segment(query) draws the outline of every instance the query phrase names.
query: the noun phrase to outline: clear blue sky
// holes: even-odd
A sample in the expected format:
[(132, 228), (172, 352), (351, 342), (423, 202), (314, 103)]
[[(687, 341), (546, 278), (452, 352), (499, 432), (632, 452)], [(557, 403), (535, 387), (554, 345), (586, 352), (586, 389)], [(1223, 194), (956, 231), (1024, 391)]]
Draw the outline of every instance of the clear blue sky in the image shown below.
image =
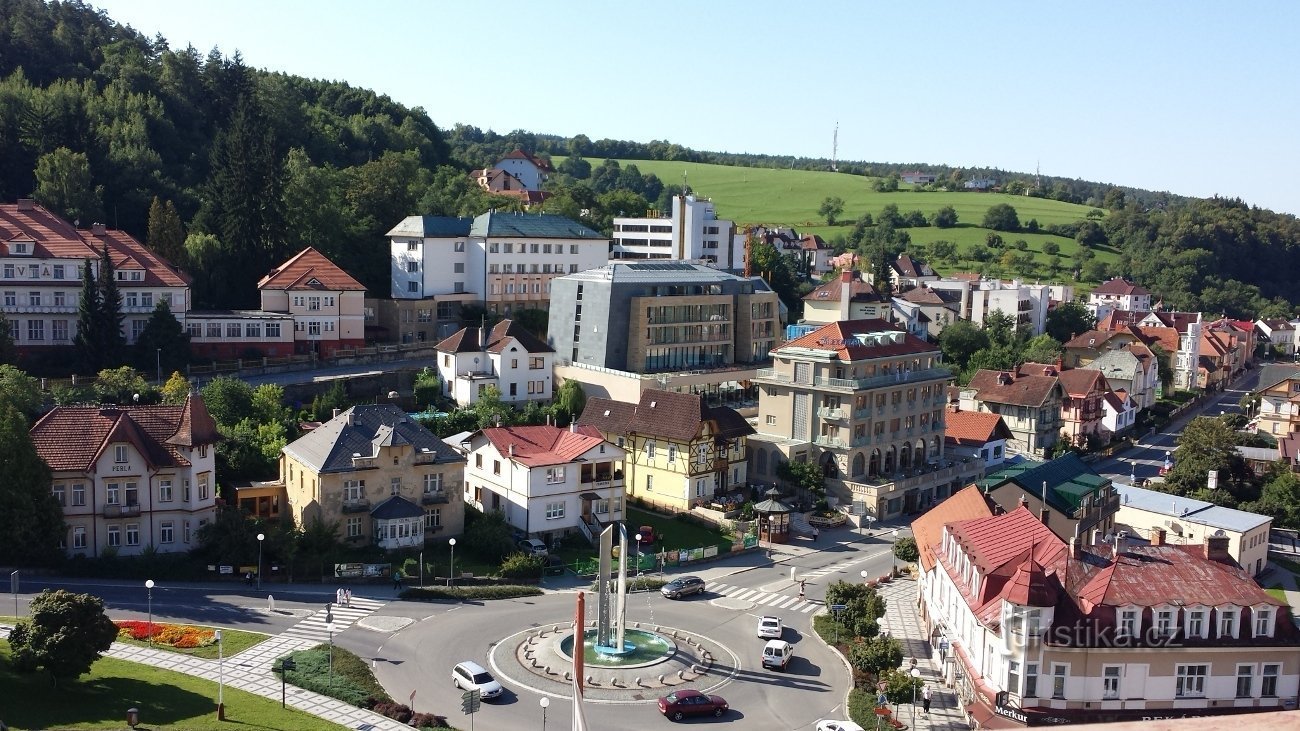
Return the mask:
[(410, 106), (421, 106), (438, 124), (634, 140), (664, 139), (700, 150), (828, 156), (837, 121), (840, 159), (981, 166), (1087, 179), (1196, 196), (1227, 195), (1279, 211), (1300, 212), (1300, 97), (1299, 2), (1239, 2), (853, 2), (565, 2), (266, 0), (179, 2), (172, 0), (89, 0), (146, 35), (161, 33), (176, 48), (239, 50), (248, 65), (372, 88)]

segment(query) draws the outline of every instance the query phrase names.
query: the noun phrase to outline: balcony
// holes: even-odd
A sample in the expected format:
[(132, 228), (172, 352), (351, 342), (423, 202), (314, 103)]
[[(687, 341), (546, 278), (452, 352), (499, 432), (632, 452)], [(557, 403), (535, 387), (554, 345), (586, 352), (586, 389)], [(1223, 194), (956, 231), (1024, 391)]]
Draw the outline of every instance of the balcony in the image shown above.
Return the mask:
[(865, 408), (857, 409), (853, 410), (853, 417), (856, 419), (864, 419), (870, 417), (872, 411), (870, 407)]
[(114, 504), (104, 505), (103, 517), (110, 518), (115, 518), (136, 517), (141, 515), (141, 506), (138, 504), (130, 504), (124, 505)]
[(449, 502), (449, 497), (447, 493), (442, 491), (423, 493), (420, 500), (421, 505), (445, 504)]
[(370, 501), (361, 497), (360, 499), (344, 500), (342, 504), (342, 512), (347, 513), (368, 512), (370, 508)]
[(827, 436), (819, 436), (814, 439), (814, 443), (820, 446), (832, 448), (847, 448), (847, 444), (846, 441), (840, 438)]
[(841, 388), (859, 390), (878, 388), (893, 385), (941, 379), (947, 380), (952, 378), (952, 371), (946, 368), (935, 368), (893, 373), (866, 378), (854, 379), (840, 379), (819, 377), (815, 378), (815, 385), (820, 387)]
[(839, 408), (819, 407), (816, 412), (819, 417), (827, 419), (841, 420), (845, 418), (845, 410)]

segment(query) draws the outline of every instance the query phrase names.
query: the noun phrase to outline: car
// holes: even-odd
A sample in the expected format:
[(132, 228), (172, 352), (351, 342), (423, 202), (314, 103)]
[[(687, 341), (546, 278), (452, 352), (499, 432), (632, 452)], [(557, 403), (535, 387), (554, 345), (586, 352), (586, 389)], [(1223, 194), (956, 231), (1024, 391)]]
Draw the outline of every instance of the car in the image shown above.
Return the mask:
[(773, 616), (762, 616), (759, 621), (757, 631), (757, 637), (765, 639), (780, 639), (783, 634), (783, 625), (780, 618)]
[(863, 727), (853, 721), (845, 720), (822, 720), (817, 723), (814, 731), (866, 731)]
[(518, 548), (528, 555), (545, 557), (550, 555), (545, 543), (538, 539), (532, 538), (526, 538), (518, 542)]
[(456, 688), (467, 691), (478, 690), (482, 699), (490, 699), (500, 696), (504, 690), (500, 683), (484, 668), (474, 661), (464, 661), (459, 663), (453, 668), (452, 675), (453, 684)]
[(685, 689), (672, 692), (666, 696), (659, 698), (658, 705), (661, 713), (672, 720), (681, 722), (686, 716), (703, 715), (712, 715), (716, 717), (721, 717), (730, 709), (727, 703), (722, 697), (715, 695), (707, 695), (696, 690)]
[(653, 544), (656, 539), (655, 531), (652, 525), (643, 525), (638, 528), (636, 535), (640, 535), (640, 542), (642, 545)]
[(672, 580), (666, 584), (661, 588), (661, 592), (664, 597), (671, 599), (678, 599), (688, 595), (703, 592), (705, 588), (705, 583), (703, 579), (697, 576), (683, 576)]
[(783, 640), (775, 639), (768, 641), (764, 647), (762, 655), (762, 667), (779, 670), (785, 670), (793, 656), (793, 649), (791, 645)]

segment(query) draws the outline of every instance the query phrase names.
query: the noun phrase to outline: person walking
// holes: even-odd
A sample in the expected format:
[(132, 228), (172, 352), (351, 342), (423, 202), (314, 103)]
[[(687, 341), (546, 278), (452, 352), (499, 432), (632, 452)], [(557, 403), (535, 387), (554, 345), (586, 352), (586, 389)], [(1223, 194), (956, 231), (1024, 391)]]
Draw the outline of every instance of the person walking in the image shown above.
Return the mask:
[(343, 591), (344, 606), (350, 608), (351, 604), (352, 593), (350, 588), (345, 588)]
[(923, 713), (928, 717), (930, 709), (932, 694), (932, 686), (928, 683), (923, 686), (922, 695)]
[(804, 602), (805, 598), (806, 579), (800, 579), (799, 586), (799, 600)]
[(819, 530), (816, 526), (813, 529), (813, 540), (815, 543), (818, 541), (819, 535)]
[(399, 592), (402, 588), (402, 578), (400, 572), (393, 572), (394, 590)]

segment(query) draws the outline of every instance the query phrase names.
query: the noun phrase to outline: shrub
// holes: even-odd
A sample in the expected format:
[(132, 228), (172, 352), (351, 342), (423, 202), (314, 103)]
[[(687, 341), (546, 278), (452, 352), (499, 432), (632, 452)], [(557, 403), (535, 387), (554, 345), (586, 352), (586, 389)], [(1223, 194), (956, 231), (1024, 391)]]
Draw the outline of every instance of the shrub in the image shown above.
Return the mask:
[(377, 713), (393, 719), (401, 723), (408, 723), (412, 718), (414, 714), (410, 708), (404, 704), (392, 702), (390, 703), (379, 703), (372, 709)]
[[(289, 672), (286, 680), (296, 686), (340, 700), (355, 706), (376, 708), (385, 703), (392, 704), (393, 700), (377, 681), (366, 661), (354, 654), (336, 645), (332, 648), (333, 658), (332, 679), (330, 669), (330, 646), (319, 645), (309, 650), (295, 652), (288, 655), (295, 661), (296, 669)], [(278, 674), (283, 673), (278, 658), (271, 669)]]
[(878, 724), (878, 719), (875, 714), (876, 702), (875, 696), (869, 689), (855, 688), (850, 691), (848, 703), (848, 712), (850, 720), (865, 728), (876, 728)]
[(506, 558), (501, 564), (499, 572), (503, 578), (514, 579), (524, 579), (535, 580), (540, 579), (545, 565), (545, 560), (542, 556), (530, 555), (522, 553), (514, 553)]
[(897, 639), (878, 636), (869, 639), (855, 638), (849, 647), (849, 662), (857, 670), (877, 675), (885, 670), (895, 668), (901, 665), (904, 655), (901, 642)]
[(534, 586), (510, 585), (494, 585), (492, 586), (446, 587), (434, 587), (412, 588), (404, 590), (398, 597), (406, 600), (451, 601), (508, 599), (543, 595), (542, 590)]
[[(629, 577), (628, 582), (628, 592), (631, 593), (639, 591), (657, 591), (670, 581), (667, 579), (659, 578)], [(598, 589), (597, 585), (594, 581), (590, 586), (590, 591), (596, 592)]]
[(409, 721), (410, 726), (417, 728), (449, 728), (446, 717), (428, 713), (414, 713)]
[(896, 540), (893, 550), (894, 555), (900, 560), (907, 562), (913, 562), (919, 559), (919, 551), (915, 539), (911, 537), (904, 537)]

